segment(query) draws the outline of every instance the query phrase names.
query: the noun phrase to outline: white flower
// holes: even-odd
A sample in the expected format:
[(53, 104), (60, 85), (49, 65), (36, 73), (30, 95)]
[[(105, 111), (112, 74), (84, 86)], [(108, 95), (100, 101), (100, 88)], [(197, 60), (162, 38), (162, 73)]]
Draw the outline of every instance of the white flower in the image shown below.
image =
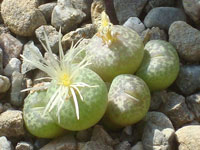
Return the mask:
[[(50, 58), (48, 61), (42, 56), (36, 53), (29, 47), (33, 57), (32, 60), (30, 60), (24, 56), (22, 54), (21, 56), (23, 59), (25, 61), (48, 74), (49, 77), (41, 78), (37, 80), (47, 79), (46, 78), (53, 80), (53, 82), (55, 81), (58, 86), (57, 90), (54, 92), (45, 108), (44, 113), (44, 115), (47, 111), (50, 112), (57, 104), (58, 108), (57, 115), (59, 123), (60, 121), (60, 114), (59, 116), (60, 110), (61, 110), (65, 100), (69, 99), (70, 96), (72, 96), (74, 103), (77, 118), (79, 121), (79, 107), (77, 97), (77, 93), (80, 98), (83, 102), (83, 98), (80, 91), (79, 92), (79, 87), (95, 87), (97, 86), (92, 86), (82, 82), (72, 82), (72, 78), (77, 74), (78, 74), (81, 69), (89, 65), (87, 56), (80, 63), (76, 64), (72, 64), (73, 59), (83, 50), (80, 50), (77, 54), (73, 53), (79, 42), (73, 46), (73, 43), (68, 53), (64, 55), (63, 49), (61, 43), (61, 29), (59, 32), (59, 57), (60, 58), (56, 59), (50, 47), (46, 33), (44, 32), (46, 43), (46, 45), (40, 41), (44, 48), (47, 53), (49, 54)], [(28, 88), (22, 91), (31, 91), (47, 89), (52, 84), (50, 83), (46, 84), (44, 84), (41, 86), (36, 87)]]

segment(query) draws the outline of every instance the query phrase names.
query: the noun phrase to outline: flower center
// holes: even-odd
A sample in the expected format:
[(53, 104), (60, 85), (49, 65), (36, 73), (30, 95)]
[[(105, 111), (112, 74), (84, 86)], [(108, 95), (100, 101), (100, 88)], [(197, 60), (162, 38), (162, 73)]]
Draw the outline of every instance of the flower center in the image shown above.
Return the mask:
[(60, 84), (64, 85), (65, 86), (69, 86), (71, 84), (69, 76), (67, 73), (64, 73), (60, 76), (59, 81), (60, 79)]

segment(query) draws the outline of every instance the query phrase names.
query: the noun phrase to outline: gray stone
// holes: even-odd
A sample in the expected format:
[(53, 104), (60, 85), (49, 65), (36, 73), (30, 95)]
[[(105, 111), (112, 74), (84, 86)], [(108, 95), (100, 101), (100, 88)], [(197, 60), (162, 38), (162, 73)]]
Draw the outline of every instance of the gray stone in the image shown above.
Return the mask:
[(139, 16), (147, 2), (147, 0), (125, 0), (127, 1), (121, 0), (113, 0), (115, 10), (119, 23), (122, 24), (130, 17), (139, 17)]
[(12, 77), (11, 75), (12, 81), (11, 89), (10, 98), (10, 103), (13, 105), (18, 107), (23, 105), (23, 103), (25, 96), (25, 92), (21, 92), (21, 89), (22, 91), (25, 87), (25, 81), (24, 77), (21, 73), (17, 72), (13, 72)]
[(149, 28), (154, 27), (159, 27), (161, 29), (168, 30), (171, 24), (176, 21), (186, 21), (186, 16), (182, 10), (178, 8), (168, 7), (159, 7), (151, 10), (146, 16), (144, 20), (144, 22), (145, 26)]
[(198, 65), (184, 65), (186, 66), (181, 66), (178, 77), (176, 81), (176, 84), (179, 89), (184, 95), (188, 95), (193, 93), (197, 90), (200, 89), (200, 77), (199, 79), (200, 73), (200, 66)]
[(10, 34), (10, 32), (7, 26), (4, 25), (6, 24), (0, 24), (0, 36), (2, 33), (6, 33)]
[(4, 110), (2, 103), (0, 103), (0, 115)]
[(10, 82), (9, 78), (8, 78), (5, 76), (0, 75), (0, 93), (5, 93), (10, 87)]
[(123, 130), (122, 132), (127, 135), (132, 135), (132, 126), (126, 126)]
[(35, 149), (38, 150), (50, 142), (50, 139), (38, 138), (35, 140), (34, 147)]
[(138, 17), (129, 17), (131, 18), (127, 18), (129, 19), (122, 25), (128, 27), (132, 29), (138, 33), (139, 34), (140, 34), (145, 30), (145, 26), (144, 25)]
[(171, 150), (173, 147), (172, 143), (173, 143), (174, 134), (174, 130), (173, 126), (171, 122), (167, 116), (160, 112), (148, 112), (147, 115), (144, 120), (146, 122), (143, 133), (142, 140), (143, 147), (148, 150), (150, 149), (154, 149), (159, 150), (157, 149), (167, 150)]
[[(48, 41), (51, 48), (54, 53), (58, 53), (59, 49), (59, 32), (57, 31), (56, 30), (53, 26), (48, 25), (44, 25), (42, 26), (41, 26), (35, 30), (36, 38), (37, 36), (38, 40), (41, 40), (46, 46), (46, 42), (45, 38), (44, 33), (45, 32), (48, 38)], [(62, 33), (60, 38), (62, 39)]]
[[(42, 56), (42, 55), (39, 49), (34, 45), (33, 41), (30, 41), (24, 45), (23, 56), (24, 56), (30, 60), (34, 60), (38, 57), (36, 56), (32, 53), (29, 51), (33, 51), (38, 55)], [(32, 70), (36, 69), (36, 67), (35, 67), (29, 63), (23, 60), (21, 67), (21, 73), (24, 74)]]
[(3, 51), (0, 47), (0, 74), (4, 73), (3, 72)]
[(92, 24), (96, 25), (98, 28), (101, 24), (101, 13), (106, 10), (106, 9), (105, 1), (103, 0), (94, 0), (91, 6), (91, 16)]
[(0, 47), (2, 48), (3, 52), (3, 65), (6, 66), (12, 57), (13, 58), (18, 58), (22, 50), (23, 46), (23, 44), (17, 39), (11, 35), (6, 33), (4, 33), (0, 35)]
[(131, 146), (131, 150), (143, 150), (143, 146), (141, 141), (137, 142), (132, 148)]
[(91, 128), (89, 128), (89, 129), (78, 131), (76, 135), (76, 139), (80, 142), (86, 142), (90, 140), (92, 133)]
[(131, 148), (131, 144), (127, 141), (123, 141), (121, 142), (115, 146), (115, 150), (130, 150)]
[(180, 57), (189, 62), (191, 62), (200, 61), (200, 31), (194, 28), (185, 22), (183, 21), (176, 21), (178, 22), (174, 22), (170, 27), (169, 32), (169, 42), (176, 48), (178, 52)]
[(38, 8), (43, 14), (47, 22), (51, 22), (51, 18), (52, 12), (55, 6), (56, 6), (56, 2), (50, 2), (52, 3), (48, 3), (40, 5)]
[(145, 7), (145, 12), (147, 13), (152, 9), (158, 7), (165, 7), (169, 6), (167, 7), (174, 6), (175, 2), (174, 0), (148, 0), (148, 2), (146, 6)]
[(24, 123), (22, 113), (22, 111), (16, 110), (8, 110), (0, 114), (0, 136), (13, 137), (19, 137), (24, 135), (25, 133)]
[(167, 93), (164, 89), (164, 91), (160, 91), (154, 92), (152, 94), (150, 108), (150, 110), (158, 110), (162, 103), (166, 101), (167, 97)]
[(169, 92), (168, 94), (167, 92), (167, 99), (163, 104), (160, 110), (168, 116), (172, 122), (175, 128), (179, 128), (185, 124), (194, 120), (194, 116), (187, 107), (186, 103), (185, 102), (185, 97), (184, 97), (173, 92)]
[(73, 44), (76, 44), (79, 40), (85, 38), (83, 39), (88, 39), (94, 37), (92, 36), (96, 33), (96, 29), (95, 25), (91, 24), (87, 24), (87, 25), (81, 28), (79, 28), (74, 31), (72, 31), (64, 35), (62, 39), (62, 44), (65, 49), (71, 48), (70, 47), (73, 41)]
[(40, 149), (41, 150), (77, 150), (77, 144), (75, 139), (74, 136), (70, 135), (65, 135), (67, 136), (57, 138), (57, 139), (52, 140), (52, 141)]
[(80, 10), (78, 9), (73, 8), (72, 4), (69, 4), (71, 3), (67, 1), (69, 0), (60, 0), (54, 8), (52, 13), (51, 24), (57, 29), (59, 29), (61, 26), (62, 32), (64, 34), (75, 29), (83, 20), (86, 16), (86, 14)]
[(191, 95), (187, 97), (186, 98), (186, 102), (188, 107), (191, 112), (193, 112), (194, 116), (195, 114), (195, 119), (199, 121), (200, 121), (200, 93), (196, 93), (196, 94)]
[(38, 0), (22, 0), (18, 1), (12, 0), (4, 0), (2, 3), (1, 8), (1, 12), (4, 22), (12, 32), (18, 35), (25, 36), (33, 36), (34, 34), (34, 30), (40, 26), (46, 24), (46, 22), (45, 18), (42, 13), (39, 9), (37, 9), (39, 2), (38, 4)]
[(182, 1), (184, 8), (185, 11), (188, 16), (190, 16), (195, 23), (200, 24), (200, 12), (199, 14), (200, 10), (200, 1), (198, 0), (189, 0), (191, 1), (186, 0), (182, 0)]
[(145, 45), (148, 41), (153, 40), (163, 40), (167, 41), (167, 36), (164, 30), (162, 30), (157, 27), (154, 27), (150, 29), (149, 28), (145, 30), (141, 33), (141, 37), (143, 40), (143, 41)]
[(113, 148), (111, 146), (103, 144), (103, 143), (96, 141), (90, 141), (86, 143), (85, 144), (80, 150), (113, 150)]
[(179, 145), (178, 149), (181, 150), (199, 150), (200, 146), (200, 125), (189, 125), (191, 126), (187, 126), (183, 127), (176, 131), (175, 136), (176, 134), (176, 139)]
[(17, 144), (15, 148), (15, 150), (33, 150), (34, 149), (32, 144), (22, 141), (18, 143)]
[(3, 112), (7, 111), (8, 110), (14, 110), (14, 109), (10, 103), (4, 103), (3, 106)]
[(0, 139), (0, 150), (13, 150), (13, 147), (10, 141), (9, 142), (5, 136), (1, 136)]
[(107, 145), (114, 146), (112, 145), (116, 144), (115, 142), (110, 136), (103, 128), (102, 126), (98, 125), (96, 125), (93, 130), (92, 134), (91, 141), (98, 141), (100, 143)]
[(21, 62), (19, 59), (15, 58), (11, 58), (11, 59), (4, 69), (4, 74), (7, 76), (11, 76), (14, 71), (19, 72), (20, 72)]

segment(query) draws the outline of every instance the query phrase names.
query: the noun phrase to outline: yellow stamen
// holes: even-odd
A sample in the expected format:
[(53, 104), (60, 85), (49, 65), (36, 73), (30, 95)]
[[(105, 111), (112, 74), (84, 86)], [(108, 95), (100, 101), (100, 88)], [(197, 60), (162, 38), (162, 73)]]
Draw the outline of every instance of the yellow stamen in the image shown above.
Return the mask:
[(64, 85), (65, 86), (70, 86), (70, 84), (71, 84), (69, 75), (67, 73), (63, 73), (60, 77), (59, 80), (60, 78), (60, 84)]

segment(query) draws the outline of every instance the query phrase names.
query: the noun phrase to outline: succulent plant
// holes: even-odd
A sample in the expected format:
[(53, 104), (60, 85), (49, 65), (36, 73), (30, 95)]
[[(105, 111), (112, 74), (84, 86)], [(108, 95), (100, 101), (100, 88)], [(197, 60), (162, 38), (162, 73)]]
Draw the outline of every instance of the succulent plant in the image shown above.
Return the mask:
[(101, 25), (99, 28), (97, 33), (93, 36), (88, 44), (85, 48), (85, 55), (90, 59), (90, 63), (91, 63), (88, 67), (97, 73), (103, 80), (107, 82), (111, 82), (116, 75), (129, 73), (131, 74), (135, 73), (142, 61), (144, 52), (144, 48), (143, 43), (139, 35), (134, 31), (133, 30), (123, 26), (111, 24), (108, 17), (104, 11), (102, 14), (102, 18)]
[(123, 74), (114, 78), (111, 84), (111, 86), (108, 95), (108, 107), (104, 116), (103, 120), (103, 124), (109, 128), (114, 129), (116, 129), (130, 125), (131, 125), (141, 120), (146, 114), (149, 108), (150, 104), (150, 97), (151, 97), (149, 88), (148, 87), (144, 81), (138, 77), (130, 74)]
[[(73, 46), (65, 56), (61, 45), (61, 30), (59, 33), (59, 58), (55, 58), (55, 57), (50, 48), (47, 36), (45, 35), (46, 41), (46, 45), (42, 43), (43, 46), (51, 59), (47, 60), (33, 51), (31, 51), (33, 57), (31, 61), (24, 56), (21, 56), (25, 61), (33, 65), (48, 74), (48, 79), (52, 79), (50, 83), (47, 83), (31, 88), (23, 90), (26, 91), (30, 90), (36, 92), (29, 94), (25, 101), (24, 108), (24, 117), (26, 125), (29, 131), (33, 134), (40, 137), (49, 137), (42, 135), (49, 131), (49, 135), (59, 132), (54, 128), (48, 128), (52, 124), (56, 124), (60, 127), (66, 129), (76, 131), (85, 129), (90, 127), (96, 123), (101, 119), (105, 112), (107, 107), (107, 87), (103, 81), (96, 73), (89, 69), (85, 68), (88, 65), (87, 58), (84, 58), (80, 63), (74, 64), (71, 63), (75, 56), (73, 53), (75, 51)], [(29, 104), (34, 104), (35, 98), (39, 101), (36, 105), (30, 106), (34, 108), (34, 112), (29, 106)], [(46, 126), (41, 126), (41, 122), (45, 121)], [(47, 115), (49, 119), (53, 119), (49, 121), (45, 120)], [(46, 102), (44, 104), (42, 99)], [(43, 131), (39, 128), (42, 127)], [(47, 90), (42, 92), (41, 90)], [(41, 116), (37, 118), (39, 114)], [(39, 134), (38, 131), (42, 131)]]
[(171, 85), (173, 83), (177, 76), (179, 71), (179, 58), (175, 48), (169, 43), (165, 41), (159, 40), (153, 40), (148, 42), (145, 46), (145, 52), (143, 61), (140, 67), (136, 73), (136, 75), (143, 79), (147, 84), (149, 87), (151, 91), (156, 91), (165, 89)]

